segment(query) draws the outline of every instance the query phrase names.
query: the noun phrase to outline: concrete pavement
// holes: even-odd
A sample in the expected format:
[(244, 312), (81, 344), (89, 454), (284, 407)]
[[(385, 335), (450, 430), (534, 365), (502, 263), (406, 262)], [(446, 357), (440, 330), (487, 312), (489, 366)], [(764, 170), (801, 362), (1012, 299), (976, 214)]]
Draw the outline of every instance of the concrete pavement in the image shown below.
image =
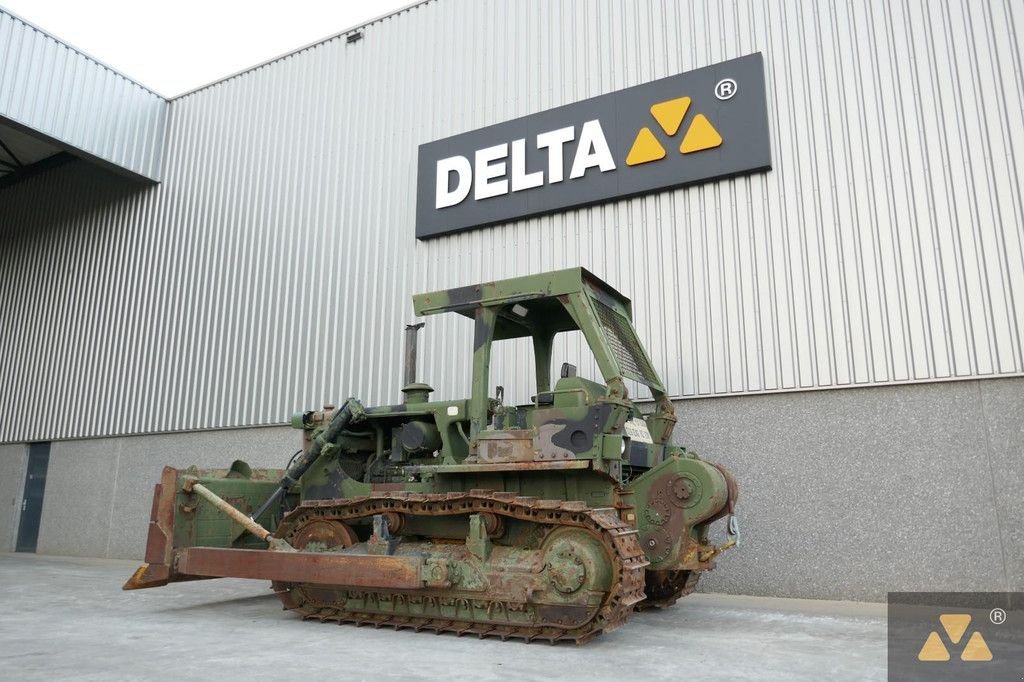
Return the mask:
[(583, 646), (533, 644), (304, 622), (283, 611), (266, 582), (225, 579), (184, 583), (151, 590), (123, 592), (119, 589), (137, 562), (0, 553), (0, 678), (25, 680), (208, 679), (227, 680), (399, 680), (461, 677), (474, 680), (667, 680), (671, 679), (786, 680), (881, 680), (886, 674), (885, 607), (880, 604), (694, 594), (667, 611), (636, 613), (626, 625)]

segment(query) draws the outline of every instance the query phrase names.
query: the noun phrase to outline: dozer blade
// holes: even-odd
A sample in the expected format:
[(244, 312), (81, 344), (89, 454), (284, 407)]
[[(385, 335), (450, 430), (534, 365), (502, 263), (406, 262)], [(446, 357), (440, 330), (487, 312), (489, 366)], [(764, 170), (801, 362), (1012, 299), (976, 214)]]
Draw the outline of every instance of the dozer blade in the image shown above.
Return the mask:
[[(208, 574), (192, 574), (178, 566), (180, 551), (195, 547), (264, 549), (267, 544), (245, 533), (244, 529), (203, 500), (183, 490), (183, 476), (187, 473), (198, 478), (244, 513), (249, 513), (271, 494), (284, 471), (274, 470), (253, 470), (239, 460), (229, 470), (196, 470), (180, 471), (170, 467), (164, 468), (159, 482), (155, 487), (144, 562), (123, 586), (124, 590), (158, 587), (173, 582), (216, 577)], [(268, 512), (262, 523), (273, 528), (280, 519), (273, 518), (274, 512)]]
[(289, 582), (395, 589), (417, 589), (424, 586), (421, 576), (422, 556), (388, 556), (365, 554), (339, 554), (311, 552), (208, 548), (197, 547), (178, 551), (177, 563), (180, 570), (192, 576), (249, 578)]
[(123, 589), (128, 590), (162, 586), (179, 579), (171, 577), (174, 524), (178, 471), (170, 467), (165, 467), (161, 476), (161, 482), (155, 485), (145, 556), (145, 563), (139, 567), (124, 585)]

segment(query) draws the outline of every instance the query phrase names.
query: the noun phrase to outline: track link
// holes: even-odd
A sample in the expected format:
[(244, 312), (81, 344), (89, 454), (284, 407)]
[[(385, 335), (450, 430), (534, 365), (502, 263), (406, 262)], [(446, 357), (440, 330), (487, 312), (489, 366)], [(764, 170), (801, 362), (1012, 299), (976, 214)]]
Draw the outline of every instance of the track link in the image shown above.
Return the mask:
[(284, 606), (306, 619), (380, 627), (404, 628), (509, 639), (583, 642), (623, 624), (638, 604), (643, 602), (646, 559), (634, 529), (621, 520), (614, 508), (593, 509), (581, 502), (537, 499), (503, 492), (472, 490), (468, 492), (434, 494), (383, 492), (349, 499), (308, 501), (295, 509), (280, 524), (274, 536), (288, 540), (306, 524), (320, 518), (348, 523), (388, 512), (427, 516), (465, 515), (484, 512), (531, 522), (550, 528), (567, 527), (586, 529), (600, 538), (613, 562), (614, 576), (610, 590), (586, 622), (565, 626), (539, 615), (535, 604), (437, 588), (414, 590), (373, 590), (330, 585), (337, 598), (324, 600), (325, 586), (275, 582), (273, 586)]
[(661, 609), (674, 605), (679, 599), (692, 593), (696, 589), (701, 573), (700, 571), (680, 570), (670, 571), (646, 571), (645, 587), (647, 598), (635, 606), (636, 610)]

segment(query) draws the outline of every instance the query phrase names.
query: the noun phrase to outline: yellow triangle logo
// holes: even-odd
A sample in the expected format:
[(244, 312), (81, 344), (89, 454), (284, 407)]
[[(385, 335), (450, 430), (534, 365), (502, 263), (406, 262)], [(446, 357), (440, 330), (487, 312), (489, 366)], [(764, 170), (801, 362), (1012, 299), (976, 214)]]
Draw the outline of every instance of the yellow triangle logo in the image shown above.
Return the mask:
[(628, 154), (626, 160), (626, 165), (631, 166), (658, 160), (665, 157), (666, 153), (665, 149), (658, 141), (652, 132), (648, 127), (643, 127), (638, 133)]
[(950, 658), (948, 651), (942, 642), (937, 632), (932, 631), (918, 654), (918, 661), (948, 661)]
[[(980, 632), (974, 631), (960, 654), (961, 661), (975, 661), (982, 662), (991, 661), (993, 657), (992, 653)], [(953, 644), (959, 643), (971, 622), (971, 616), (967, 614), (942, 614), (939, 618), (945, 632)], [(950, 654), (936, 631), (932, 631), (927, 638), (918, 655), (918, 661), (950, 661)]]
[(697, 114), (690, 125), (680, 146), (680, 152), (686, 154), (713, 148), (722, 144), (722, 137), (703, 114)]
[(987, 661), (991, 661), (993, 657), (991, 651), (987, 645), (980, 632), (977, 631), (972, 634), (960, 656), (961, 660), (966, 661), (977, 661), (982, 662)]
[(952, 643), (957, 644), (961, 639), (971, 621), (971, 616), (967, 614), (942, 614), (939, 619)]
[(657, 103), (650, 107), (650, 112), (655, 119), (668, 136), (673, 136), (677, 132), (682, 121), (690, 105), (691, 101), (691, 97), (682, 97)]
[[(714, 148), (720, 146), (724, 140), (704, 114), (696, 114), (689, 126), (679, 149), (681, 153), (686, 154)], [(678, 131), (691, 106), (692, 101), (690, 97), (685, 96), (659, 102), (650, 106), (649, 111), (660, 127), (670, 137), (674, 137)], [(633, 166), (666, 158), (666, 151), (650, 127), (643, 127), (637, 134), (626, 158), (626, 165)]]

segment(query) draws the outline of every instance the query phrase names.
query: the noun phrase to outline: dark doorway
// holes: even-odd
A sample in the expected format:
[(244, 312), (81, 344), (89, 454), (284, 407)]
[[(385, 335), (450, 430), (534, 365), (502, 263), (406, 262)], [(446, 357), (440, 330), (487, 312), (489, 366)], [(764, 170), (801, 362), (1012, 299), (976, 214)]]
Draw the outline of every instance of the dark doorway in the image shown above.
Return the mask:
[(16, 552), (36, 552), (48, 465), (50, 446), (49, 442), (29, 444), (29, 458), (25, 483), (16, 547)]

